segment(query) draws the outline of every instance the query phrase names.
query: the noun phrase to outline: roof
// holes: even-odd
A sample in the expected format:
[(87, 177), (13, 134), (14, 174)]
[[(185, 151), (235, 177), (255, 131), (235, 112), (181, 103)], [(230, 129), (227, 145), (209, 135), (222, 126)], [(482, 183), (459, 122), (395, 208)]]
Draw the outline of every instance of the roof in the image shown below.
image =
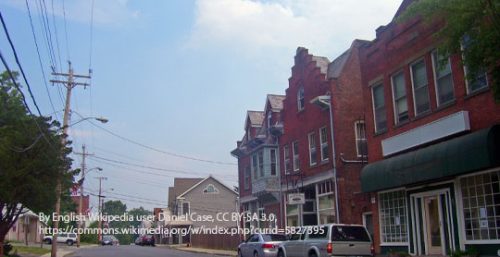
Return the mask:
[(328, 72), (327, 76), (329, 79), (334, 78), (338, 78), (340, 75), (342, 71), (345, 64), (349, 57), (351, 52), (351, 48), (347, 50), (333, 61), (328, 65)]
[(186, 194), (194, 189), (210, 178), (214, 180), (218, 183), (226, 188), (231, 192), (237, 195), (238, 195), (238, 193), (234, 191), (234, 190), (227, 186), (223, 183), (218, 180), (211, 175), (210, 176), (200, 181), (188, 189), (180, 195), (177, 197), (182, 197)]
[[(262, 124), (265, 116), (263, 111), (247, 111), (247, 121), (250, 120), (250, 125), (252, 126), (256, 126), (260, 127)], [(247, 123), (246, 125), (248, 125)]]
[(316, 66), (319, 67), (322, 74), (327, 74), (328, 70), (328, 67), (330, 62), (328, 58), (320, 56), (314, 56), (313, 54), (312, 59), (312, 60), (316, 62)]
[(168, 198), (168, 204), (170, 204), (174, 202), (176, 198), (177, 197), (182, 194), (194, 185), (203, 180), (203, 178), (174, 178), (174, 185), (173, 187), (169, 187)]
[[(278, 95), (268, 94), (267, 96), (267, 100), (270, 105), (271, 109), (276, 110), (282, 110), (283, 108), (283, 102), (286, 96), (284, 95)], [(267, 103), (266, 104), (267, 106)]]

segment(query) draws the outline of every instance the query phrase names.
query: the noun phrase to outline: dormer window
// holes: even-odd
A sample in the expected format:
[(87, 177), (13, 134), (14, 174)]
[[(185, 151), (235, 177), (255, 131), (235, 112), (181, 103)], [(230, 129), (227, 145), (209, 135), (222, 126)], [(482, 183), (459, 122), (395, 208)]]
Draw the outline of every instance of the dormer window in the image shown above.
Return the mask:
[(203, 193), (206, 194), (215, 194), (219, 193), (219, 190), (212, 184), (207, 185), (203, 190)]
[(302, 111), (304, 109), (305, 105), (304, 92), (304, 88), (301, 86), (298, 91), (297, 94), (297, 103), (298, 111)]

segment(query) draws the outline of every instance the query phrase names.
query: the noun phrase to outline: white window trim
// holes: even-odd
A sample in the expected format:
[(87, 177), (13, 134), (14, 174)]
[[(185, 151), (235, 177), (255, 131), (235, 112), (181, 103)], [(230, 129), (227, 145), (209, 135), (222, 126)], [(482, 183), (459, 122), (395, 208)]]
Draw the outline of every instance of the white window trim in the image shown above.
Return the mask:
[[(270, 159), (270, 164), (271, 166), (269, 172), (270, 176), (277, 176), (279, 172), (278, 161), (278, 149), (269, 149)], [(273, 167), (275, 167), (275, 173), (277, 173), (273, 175), (272, 172)], [(275, 162), (273, 164), (272, 158), (273, 160), (272, 156), (274, 156), (274, 158)], [(274, 155), (272, 154), (274, 151)]]
[[(300, 86), (297, 92), (297, 110), (300, 111), (304, 110), (305, 108), (305, 100), (304, 87), (302, 86)], [(301, 101), (302, 99), (304, 103), (302, 104), (301, 105)]]
[(283, 148), (283, 152), (284, 168), (285, 174), (286, 174), (292, 170), (287, 170), (287, 159), (289, 164), (291, 160), (290, 157), (290, 150), (289, 145), (285, 145)]
[[(378, 192), (377, 195), (377, 204), (379, 215), (378, 214), (379, 230), (379, 234), (380, 246), (410, 246), (410, 241), (409, 218), (410, 214), (408, 208), (408, 203), (406, 198), (406, 194), (407, 192), (405, 188), (394, 188), (396, 189), (392, 189)], [(405, 194), (405, 208), (407, 217), (406, 218), (406, 226), (407, 238), (407, 242), (384, 242), (382, 233), (383, 229), (382, 222), (382, 215), (380, 215), (381, 206), (380, 195), (386, 193), (396, 192), (399, 191), (403, 191)]]
[[(203, 194), (219, 194), (220, 191), (212, 184), (209, 184), (202, 190)], [(209, 191), (207, 190), (211, 185), (214, 189), (214, 192), (208, 192)], [(204, 191), (208, 191), (206, 192)]]
[[(298, 151), (296, 153), (294, 145), (297, 144), (297, 149), (298, 147), (298, 141), (293, 141), (292, 144), (292, 170), (295, 171), (299, 171), (300, 169), (300, 157)], [(296, 160), (297, 157), (297, 166), (295, 161)]]
[[(355, 141), (357, 157), (359, 158), (368, 156), (360, 154), (360, 148), (359, 150), (358, 145), (359, 147), (358, 142), (362, 139), (358, 138), (358, 132), (357, 127), (358, 129), (358, 124), (364, 124), (365, 136), (364, 140), (367, 145), (366, 130), (366, 125), (364, 121), (363, 120), (359, 120), (354, 123)], [(365, 150), (368, 151), (368, 149)]]
[(438, 60), (435, 60), (435, 55), (437, 59), (438, 57), (439, 59), (439, 54), (437, 50), (435, 50), (431, 52), (431, 56), (433, 71), (433, 76), (435, 89), (436, 101), (438, 107), (444, 104), (447, 104), (451, 102), (455, 99), (455, 91), (453, 77), (453, 71), (451, 65), (451, 59), (449, 56), (447, 57), (448, 61), (448, 64), (450, 68), (450, 72), (449, 74), (451, 77), (452, 89), (454, 98), (448, 102), (444, 103), (440, 102), (439, 92), (439, 88), (437, 74), (437, 70)]
[[(382, 91), (384, 96), (384, 110), (386, 107), (386, 102), (385, 104), (386, 99), (385, 98), (384, 85), (382, 81), (375, 83), (371, 86), (372, 108), (373, 114), (373, 119), (374, 123), (375, 133), (380, 133), (387, 130), (388, 125), (386, 124), (386, 128), (383, 130), (379, 128), (378, 129), (376, 114), (375, 100), (374, 93), (374, 89), (379, 86), (382, 87)], [(387, 116), (386, 118), (386, 122), (387, 124)]]
[[(417, 117), (431, 111), (431, 105), (429, 91), (429, 82), (427, 76), (428, 76), (427, 71), (427, 66), (425, 60), (426, 59), (422, 57), (415, 61), (410, 64), (409, 66), (411, 81), (413, 97), (414, 116)], [(426, 76), (427, 84), (426, 82), (427, 90), (427, 96), (429, 103), (429, 109), (423, 112), (419, 113), (417, 111), (417, 104), (415, 91), (415, 87), (413, 71), (412, 67), (422, 61), (424, 63), (425, 73), (426, 71)]]
[[(319, 140), (320, 150), (321, 158), (320, 156), (321, 162), (324, 162), (329, 161), (329, 156), (326, 157), (328, 158), (323, 158), (324, 153), (323, 148), (323, 144), (326, 144), (327, 148), (329, 147), (328, 144), (328, 139), (327, 128), (326, 126), (319, 128)], [(324, 129), (326, 135), (326, 139), (325, 142), (322, 142), (322, 130)]]
[[(308, 141), (309, 159), (309, 165), (312, 166), (316, 165), (317, 163), (317, 146), (316, 141), (315, 134), (316, 133), (312, 132), (308, 134)], [(312, 156), (312, 152), (313, 148), (316, 155), (316, 157), (313, 161)], [(311, 136), (314, 141), (314, 146), (312, 149), (311, 144)]]
[[(404, 79), (405, 79), (404, 84), (405, 94), (404, 98), (406, 98), (407, 102), (407, 110), (408, 108), (408, 95), (406, 89), (406, 81), (405, 77), (404, 70), (400, 70), (392, 75), (390, 79), (391, 81), (391, 87), (392, 97), (394, 116), (394, 124), (401, 124), (401, 122), (399, 120), (399, 114), (397, 108), (396, 100), (399, 100), (403, 98), (396, 99), (395, 90), (394, 77), (399, 75), (402, 74)], [(409, 120), (409, 114), (407, 114), (408, 116), (408, 122)]]
[[(476, 91), (470, 91), (469, 83), (469, 79), (467, 77), (467, 73), (468, 73), (466, 65), (462, 65), (463, 70), (464, 74), (465, 87), (466, 91), (466, 95), (469, 95), (474, 93), (485, 89), (490, 87), (487, 76), (487, 72), (485, 72), (486, 80), (486, 86), (483, 88)], [(463, 53), (465, 49), (463, 42), (461, 40), (460, 47), (462, 53), (461, 57), (462, 59), (462, 63), (465, 59), (464, 55)]]

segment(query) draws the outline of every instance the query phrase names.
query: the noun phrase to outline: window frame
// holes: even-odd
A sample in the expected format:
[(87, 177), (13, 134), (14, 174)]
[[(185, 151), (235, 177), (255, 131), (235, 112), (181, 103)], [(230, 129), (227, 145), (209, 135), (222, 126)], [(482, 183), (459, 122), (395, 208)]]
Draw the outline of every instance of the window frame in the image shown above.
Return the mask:
[(263, 177), (265, 176), (264, 163), (264, 152), (265, 151), (261, 150), (257, 153), (258, 159), (258, 165), (259, 177)]
[[(400, 70), (392, 75), (391, 78), (391, 87), (393, 103), (394, 117), (394, 121), (396, 125), (404, 123), (409, 121), (408, 95), (406, 85), (406, 80), (404, 70)], [(400, 76), (400, 74), (403, 78), (403, 79), (404, 96), (400, 97), (396, 100), (396, 93), (394, 79), (396, 76)], [(400, 120), (401, 118), (401, 113), (399, 113), (398, 106), (398, 102), (402, 100), (406, 100), (406, 119), (404, 120)]]
[[(410, 234), (408, 227), (409, 225), (409, 216), (407, 206), (407, 198), (406, 196), (407, 192), (403, 189), (397, 189), (395, 190), (380, 192), (377, 195), (378, 200), (379, 218), (379, 231), (380, 241), (381, 245), (408, 245), (410, 242), (409, 238)], [(385, 224), (385, 220), (390, 220), (393, 218), (392, 214), (396, 213), (395, 208), (403, 211), (403, 216), (398, 216), (400, 225)], [(390, 235), (395, 230), (397, 233), (396, 228), (392, 229), (391, 226), (395, 227), (399, 226), (399, 235), (400, 241), (386, 241), (385, 239), (388, 234), (395, 239), (398, 236)], [(389, 195), (391, 194), (399, 194), (397, 198), (392, 198), (388, 197), (384, 199), (383, 195)], [(383, 216), (387, 213), (382, 211), (386, 209), (390, 210), (389, 211), (389, 216), (387, 217)], [(403, 217), (405, 222), (403, 225), (401, 222), (401, 217)], [(387, 204), (390, 208), (386, 208), (382, 204)], [(401, 201), (402, 201), (402, 205), (396, 206)], [(403, 235), (402, 227), (405, 230)], [(388, 230), (386, 225), (390, 228)]]
[(312, 166), (316, 165), (317, 163), (317, 146), (316, 141), (315, 132), (312, 132), (308, 134), (309, 161), (309, 165)]
[(300, 86), (297, 92), (297, 109), (299, 112), (305, 109), (305, 105), (304, 88), (303, 86)]
[[(429, 81), (427, 71), (427, 66), (425, 58), (421, 58), (413, 62), (409, 65), (411, 81), (413, 97), (414, 113), (416, 117), (423, 115), (431, 111), (431, 105), (429, 87)], [(414, 76), (413, 67), (420, 63), (424, 64), (425, 77), (426, 81), (425, 85), (423, 85), (417, 88), (415, 86), (415, 80)], [(417, 109), (417, 95), (415, 91), (420, 90), (425, 87), (427, 88), (427, 93), (426, 95), (427, 99), (428, 109), (424, 111), (418, 112)]]
[[(367, 157), (368, 155), (368, 149), (366, 134), (366, 124), (364, 120), (359, 120), (354, 123), (355, 138), (357, 158)], [(360, 152), (361, 152), (359, 148), (360, 146), (358, 142), (361, 142), (359, 141), (364, 141), (365, 149), (365, 154), (360, 154)], [(359, 130), (358, 129), (360, 124), (363, 124), (364, 130), (364, 135), (361, 135), (361, 131)]]
[(290, 172), (292, 169), (290, 168), (292, 168), (290, 164), (291, 164), (290, 153), (290, 149), (289, 145), (285, 145), (283, 148), (283, 154), (284, 164), (284, 168), (285, 174)]
[(270, 161), (270, 166), (271, 164), (270, 171), (270, 175), (272, 176), (276, 176), (278, 173), (278, 158), (277, 153), (278, 153), (277, 149), (269, 149)]
[[(375, 83), (371, 86), (372, 104), (373, 113), (375, 133), (382, 133), (386, 131), (387, 131), (388, 127), (387, 120), (387, 113), (385, 99), (385, 91), (384, 84), (382, 81), (378, 81), (380, 82)], [(375, 105), (375, 89), (379, 87), (380, 87), (382, 91), (383, 101), (382, 100), (382, 105), (377, 108)], [(379, 111), (382, 110), (385, 117), (385, 123), (384, 121), (385, 127), (383, 128), (379, 128), (377, 120), (377, 111)]]
[[(329, 148), (328, 137), (328, 133), (327, 126), (324, 126), (319, 129), (320, 148), (320, 152), (321, 156), (320, 158), (321, 162), (325, 162), (329, 161), (329, 151), (328, 146)], [(325, 152), (326, 152), (326, 158), (324, 158)], [(325, 140), (323, 141), (323, 135)], [(325, 150), (326, 147), (326, 151)]]
[[(438, 50), (435, 50), (431, 52), (431, 56), (433, 69), (433, 75), (435, 88), (436, 100), (437, 107), (448, 104), (454, 101), (455, 99), (455, 91), (453, 79), (453, 73), (451, 65), (451, 60), (450, 56), (445, 57), (447, 60), (447, 65), (449, 69), (449, 73), (445, 75), (438, 78), (438, 68), (440, 64), (439, 56), (440, 57)], [(441, 102), (440, 97), (439, 91), (440, 86), (439, 84), (439, 80), (445, 77), (450, 75), (451, 85), (452, 95), (453, 95), (452, 99), (451, 99), (446, 102)]]
[(258, 177), (258, 158), (257, 153), (253, 153), (252, 156), (251, 164), (252, 168), (253, 179), (256, 180)]
[(293, 141), (292, 144), (292, 170), (295, 171), (299, 171), (300, 169), (300, 161), (299, 150), (299, 146), (298, 141)]
[(250, 189), (251, 179), (251, 165), (247, 165), (244, 170), (244, 190), (246, 190)]
[[(466, 95), (471, 95), (476, 93), (485, 90), (490, 87), (488, 80), (488, 75), (486, 71), (483, 73), (485, 78), (485, 85), (475, 90), (471, 90), (470, 87), (471, 81), (472, 83), (471, 78), (468, 78), (468, 69), (464, 62), (465, 58), (464, 54), (465, 50), (472, 39), (471, 39), (469, 35), (465, 34), (467, 35), (464, 35), (460, 43), (460, 45), (462, 53), (462, 62), (464, 63), (463, 68), (464, 74), (464, 78), (466, 89)], [(477, 78), (474, 78), (476, 81), (479, 76), (475, 77)], [(475, 74), (478, 75), (480, 74)]]

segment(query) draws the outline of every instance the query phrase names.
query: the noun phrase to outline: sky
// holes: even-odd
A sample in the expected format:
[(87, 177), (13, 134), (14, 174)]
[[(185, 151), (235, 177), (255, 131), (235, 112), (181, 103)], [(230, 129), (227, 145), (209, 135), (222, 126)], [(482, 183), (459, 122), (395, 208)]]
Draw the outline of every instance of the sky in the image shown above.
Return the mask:
[[(51, 65), (58, 72), (67, 72), (69, 59), (76, 74), (87, 75), (92, 70), (92, 79), (79, 79), (91, 87), (76, 87), (71, 98), (72, 111), (69, 134), (74, 152), (81, 152), (83, 144), (91, 155), (85, 159), (90, 172), (86, 175), (85, 190), (91, 193), (92, 212), (97, 210), (98, 177), (108, 177), (101, 183), (106, 200), (122, 200), (129, 209), (141, 206), (147, 209), (166, 206), (168, 187), (173, 185), (173, 177), (206, 177), (211, 175), (229, 186), (237, 186), (237, 160), (229, 154), (244, 134), (244, 122), (247, 110), (263, 110), (267, 94), (285, 94), (297, 46), (308, 48), (310, 53), (334, 59), (348, 48), (354, 39), (374, 40), (376, 28), (390, 22), (402, 0), (173, 0), (169, 1), (137, 0), (2, 0), (0, 9), (33, 93), (43, 115), (62, 121), (66, 88), (50, 83), (49, 79), (62, 79), (51, 75)], [(19, 70), (4, 33), (0, 33), (0, 49), (13, 70)], [(104, 117), (110, 120), (105, 124), (94, 121), (95, 126), (83, 117)], [(82, 156), (73, 154), (74, 168), (81, 167)], [(28, 101), (33, 111), (33, 102)]]

